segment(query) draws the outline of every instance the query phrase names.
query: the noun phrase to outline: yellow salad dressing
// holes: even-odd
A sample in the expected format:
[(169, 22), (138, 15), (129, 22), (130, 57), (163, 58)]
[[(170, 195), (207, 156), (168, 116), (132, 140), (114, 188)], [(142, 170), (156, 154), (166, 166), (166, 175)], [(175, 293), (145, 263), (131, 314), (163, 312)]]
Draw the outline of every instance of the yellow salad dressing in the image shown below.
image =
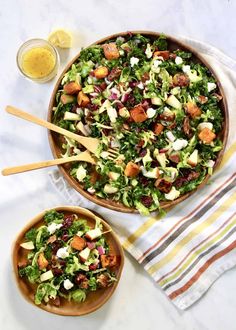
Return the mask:
[(55, 56), (53, 54), (50, 50), (44, 47), (35, 47), (28, 50), (23, 54), (22, 59), (22, 69), (26, 75), (27, 75), (32, 78), (42, 78), (48, 76), (53, 70), (55, 66), (56, 62)]

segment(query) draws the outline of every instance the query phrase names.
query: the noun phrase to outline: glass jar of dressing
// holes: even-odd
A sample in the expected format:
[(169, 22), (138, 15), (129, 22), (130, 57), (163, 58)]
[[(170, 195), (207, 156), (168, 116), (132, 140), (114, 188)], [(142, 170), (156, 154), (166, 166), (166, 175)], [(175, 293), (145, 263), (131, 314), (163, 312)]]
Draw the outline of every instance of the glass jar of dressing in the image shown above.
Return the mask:
[(17, 56), (17, 64), (19, 69), (24, 76), (34, 81), (42, 83), (46, 82), (52, 79), (57, 73), (59, 66), (59, 56), (57, 51), (55, 47), (45, 40), (41, 39), (32, 39), (27, 41), (22, 45), (18, 51)]

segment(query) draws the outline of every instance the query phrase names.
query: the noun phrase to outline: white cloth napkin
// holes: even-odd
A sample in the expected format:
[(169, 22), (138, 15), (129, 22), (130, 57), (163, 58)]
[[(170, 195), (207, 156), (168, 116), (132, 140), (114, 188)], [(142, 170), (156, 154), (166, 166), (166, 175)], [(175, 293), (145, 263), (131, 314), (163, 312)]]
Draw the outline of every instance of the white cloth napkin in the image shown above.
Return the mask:
[(171, 209), (163, 219), (158, 216), (150, 217), (145, 217), (135, 214), (125, 214), (106, 209), (87, 200), (66, 183), (58, 170), (51, 172), (50, 177), (53, 184), (57, 191), (63, 195), (67, 204), (79, 205), (97, 212), (109, 222), (118, 235), (123, 246), (145, 269), (164, 291), (174, 304), (181, 309), (186, 309), (201, 297), (209, 288), (217, 278), (227, 270), (236, 265), (236, 175), (235, 171), (236, 151), (235, 133), (236, 129), (236, 62), (217, 49), (201, 42), (181, 37), (180, 39), (194, 48), (212, 65), (221, 82), (225, 92), (229, 108), (230, 124), (229, 136), (226, 150), (222, 164), (211, 179), (211, 184), (206, 186), (185, 201)]

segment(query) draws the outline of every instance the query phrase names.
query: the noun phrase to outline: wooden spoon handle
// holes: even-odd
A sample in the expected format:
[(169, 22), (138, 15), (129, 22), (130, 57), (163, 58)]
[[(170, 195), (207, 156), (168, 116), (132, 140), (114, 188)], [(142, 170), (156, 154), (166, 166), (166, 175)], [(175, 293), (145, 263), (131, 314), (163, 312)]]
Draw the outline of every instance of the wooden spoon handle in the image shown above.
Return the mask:
[(12, 106), (7, 106), (6, 108), (6, 112), (28, 121), (44, 127), (48, 129), (68, 137), (81, 143), (82, 138), (85, 138), (80, 136), (69, 131), (60, 127), (49, 122), (34, 116), (19, 109)]
[(2, 170), (2, 175), (6, 176), (9, 175), (25, 172), (42, 168), (63, 164), (69, 162), (77, 161), (81, 160), (81, 161), (85, 160), (85, 153), (87, 157), (87, 153), (89, 152), (85, 151), (78, 156), (73, 156), (64, 158), (60, 158), (46, 161), (39, 162), (28, 164), (12, 167), (6, 168)]

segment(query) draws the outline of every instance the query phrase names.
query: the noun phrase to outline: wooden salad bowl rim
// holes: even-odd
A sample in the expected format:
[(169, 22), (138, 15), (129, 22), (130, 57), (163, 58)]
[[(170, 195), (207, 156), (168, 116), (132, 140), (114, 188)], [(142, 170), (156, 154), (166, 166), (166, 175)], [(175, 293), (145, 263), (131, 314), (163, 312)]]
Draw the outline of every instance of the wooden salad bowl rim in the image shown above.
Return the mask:
[[(165, 34), (170, 47), (172, 45), (177, 46), (183, 50), (191, 52), (194, 55), (194, 59), (203, 64), (208, 68), (216, 80), (220, 93), (224, 97), (220, 102), (220, 106), (224, 116), (224, 126), (221, 133), (223, 146), (222, 150), (218, 154), (214, 167), (214, 171), (218, 167), (222, 159), (227, 141), (229, 129), (229, 119), (227, 102), (223, 88), (214, 70), (208, 62), (193, 48), (173, 37)], [(121, 203), (112, 201), (108, 199), (102, 199), (92, 195), (85, 191), (78, 181), (70, 176), (64, 165), (58, 165), (59, 169), (68, 183), (82, 195), (91, 201), (101, 206), (117, 211), (127, 213), (139, 213), (135, 208), (130, 208), (125, 206)], [(141, 31), (120, 32), (101, 39), (88, 46), (87, 48), (93, 45), (102, 44), (118, 37), (126, 36), (130, 33), (135, 34), (140, 34), (154, 39), (159, 37), (161, 33), (149, 31)], [(69, 63), (65, 68), (59, 78), (55, 86), (50, 100), (48, 112), (48, 121), (52, 121), (52, 110), (55, 104), (55, 97), (64, 74), (68, 71), (74, 62), (79, 59), (80, 51)], [(183, 201), (205, 185), (211, 176), (207, 174), (205, 178), (197, 188), (181, 196), (175, 200), (160, 202), (161, 209), (167, 209)], [(56, 158), (60, 157), (54, 138), (56, 134), (48, 130), (48, 136), (51, 149), (54, 157)]]
[[(99, 289), (94, 292), (89, 292), (85, 301), (81, 303), (71, 302), (64, 300), (61, 306), (57, 307), (51, 304), (47, 304), (35, 305), (34, 301), (35, 285), (31, 285), (28, 280), (20, 277), (18, 273), (18, 263), (22, 257), (23, 250), (20, 245), (24, 239), (25, 234), (32, 226), (39, 225), (42, 221), (46, 211), (51, 209), (47, 209), (40, 213), (27, 223), (17, 236), (12, 246), (12, 261), (14, 276), (17, 286), (23, 297), (31, 304), (45, 311), (55, 314), (67, 316), (81, 316), (93, 312), (103, 306), (113, 294), (118, 285), (121, 275), (124, 263), (124, 254), (123, 249), (115, 233), (112, 231), (105, 234), (112, 253), (118, 256), (119, 266), (113, 270), (116, 275), (117, 281), (113, 283), (110, 287), (103, 289)], [(96, 216), (100, 218), (104, 231), (106, 231), (112, 228), (102, 219), (97, 215), (88, 210), (81, 207), (73, 206), (59, 206), (52, 208), (53, 210), (77, 214), (87, 220), (91, 225), (95, 223)]]

